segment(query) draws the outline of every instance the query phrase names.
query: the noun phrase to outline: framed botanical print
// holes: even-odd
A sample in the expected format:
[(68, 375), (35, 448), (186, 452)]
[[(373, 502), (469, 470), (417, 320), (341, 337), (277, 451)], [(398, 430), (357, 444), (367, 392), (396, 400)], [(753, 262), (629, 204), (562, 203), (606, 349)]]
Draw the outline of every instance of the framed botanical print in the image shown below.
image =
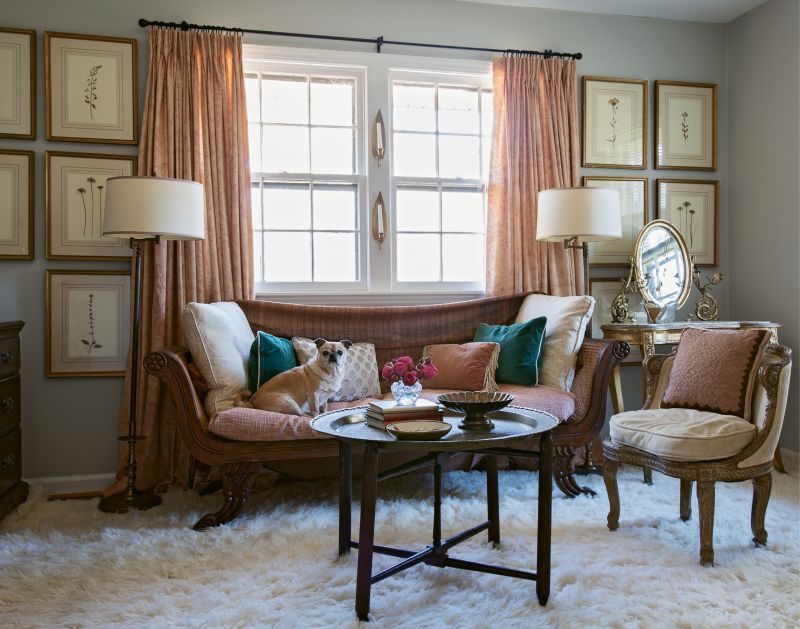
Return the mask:
[(661, 169), (705, 170), (716, 171), (716, 84), (656, 81), (655, 116), (655, 152), (656, 168)]
[(617, 177), (583, 176), (583, 183), (585, 187), (614, 189), (620, 193), (622, 226), (622, 238), (618, 240), (601, 241), (589, 243), (589, 264), (595, 266), (628, 266), (628, 257), (633, 254), (635, 240), (639, 232), (649, 220), (648, 199), (648, 177)]
[(48, 140), (56, 140), (99, 143), (137, 144), (137, 98), (136, 39), (45, 32), (45, 66), (46, 134)]
[(136, 175), (135, 156), (47, 151), (46, 159), (46, 259), (83, 259), (126, 260), (130, 258), (130, 249), (127, 241), (102, 235), (106, 180), (111, 177)]
[(46, 373), (47, 377), (123, 376), (126, 370), (130, 327), (130, 275), (129, 271), (46, 270)]
[(36, 32), (31, 30), (0, 28), (0, 138), (36, 139)]
[(718, 266), (718, 180), (690, 180), (656, 179), (658, 218), (665, 219), (674, 225), (681, 234), (689, 250), (689, 254), (695, 258), (695, 264), (699, 266)]
[(34, 254), (34, 153), (30, 151), (20, 151), (0, 150), (0, 259), (22, 259), (33, 260)]
[(647, 167), (647, 81), (619, 78), (584, 76), (582, 80), (583, 94), (583, 142), (582, 165), (588, 167), (643, 169)]
[[(612, 323), (611, 305), (621, 288), (620, 278), (590, 278), (590, 293), (596, 302), (591, 321), (591, 338), (603, 339), (602, 325)], [(637, 290), (627, 294), (629, 302), (629, 311), (632, 317), (637, 312), (644, 312), (641, 295)], [(623, 362), (623, 366), (630, 365), (641, 365), (642, 360), (641, 347), (632, 344), (630, 354)]]

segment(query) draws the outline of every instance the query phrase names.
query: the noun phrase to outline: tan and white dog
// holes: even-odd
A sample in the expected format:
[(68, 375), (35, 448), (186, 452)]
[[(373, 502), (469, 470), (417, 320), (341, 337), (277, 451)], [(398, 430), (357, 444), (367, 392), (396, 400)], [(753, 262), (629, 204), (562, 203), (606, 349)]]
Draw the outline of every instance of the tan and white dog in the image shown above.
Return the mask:
[(252, 396), (249, 403), (245, 405), (264, 410), (296, 415), (306, 415), (313, 417), (326, 410), (328, 400), (339, 390), (348, 351), (352, 345), (352, 341), (329, 342), (319, 337), (315, 342), (318, 351), (316, 356), (307, 363), (279, 374), (264, 383)]

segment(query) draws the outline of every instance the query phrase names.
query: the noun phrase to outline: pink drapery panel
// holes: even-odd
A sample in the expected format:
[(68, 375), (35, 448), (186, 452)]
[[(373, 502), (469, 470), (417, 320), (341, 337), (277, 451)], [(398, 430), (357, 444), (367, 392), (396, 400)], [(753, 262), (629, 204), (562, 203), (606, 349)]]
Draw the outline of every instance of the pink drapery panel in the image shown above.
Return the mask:
[[(148, 76), (138, 162), (138, 175), (187, 179), (202, 182), (205, 190), (205, 240), (197, 242), (166, 242), (145, 245), (141, 318), (140, 360), (152, 351), (168, 345), (183, 345), (180, 317), (183, 306), (190, 301), (206, 302), (253, 298), (254, 293), (248, 140), (241, 36), (169, 29), (151, 29)], [(176, 430), (172, 398), (157, 380), (140, 369), (138, 388), (137, 417), (139, 432), (148, 438), (137, 445), (138, 489), (160, 485), (187, 484), (190, 458)], [(127, 433), (130, 378), (126, 376), (121, 417), (122, 435)], [(118, 477), (125, 476), (127, 446), (121, 447)], [(123, 488), (120, 480), (106, 492), (110, 493)]]
[(546, 59), (536, 56), (512, 56), (494, 60), (493, 68), (494, 128), (488, 194), (487, 239), (487, 295), (504, 295), (535, 291), (556, 295), (582, 294), (585, 289), (580, 251), (565, 250), (562, 243), (541, 243), (536, 241), (537, 192), (545, 189), (578, 186), (579, 144), (576, 65), (575, 60)]

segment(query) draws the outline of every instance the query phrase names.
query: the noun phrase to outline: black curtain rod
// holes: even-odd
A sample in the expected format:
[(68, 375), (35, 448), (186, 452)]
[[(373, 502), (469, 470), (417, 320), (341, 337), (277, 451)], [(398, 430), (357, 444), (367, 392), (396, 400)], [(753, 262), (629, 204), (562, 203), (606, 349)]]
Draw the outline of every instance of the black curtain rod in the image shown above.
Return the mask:
[(387, 45), (407, 46), (457, 50), (489, 52), (526, 56), (540, 55), (546, 58), (555, 57), (573, 59), (577, 60), (582, 59), (582, 53), (562, 53), (549, 50), (540, 51), (530, 50), (504, 49), (451, 45), (388, 40), (382, 36), (371, 38), (323, 35), (263, 30), (192, 24), (185, 21), (179, 22), (169, 22), (140, 19), (138, 25), (143, 28), (150, 26), (181, 29), (182, 31), (195, 30), (203, 30), (258, 34), (276, 36), (341, 41), (364, 43), (369, 43), (376, 46), (376, 51), (380, 54), (382, 46)]

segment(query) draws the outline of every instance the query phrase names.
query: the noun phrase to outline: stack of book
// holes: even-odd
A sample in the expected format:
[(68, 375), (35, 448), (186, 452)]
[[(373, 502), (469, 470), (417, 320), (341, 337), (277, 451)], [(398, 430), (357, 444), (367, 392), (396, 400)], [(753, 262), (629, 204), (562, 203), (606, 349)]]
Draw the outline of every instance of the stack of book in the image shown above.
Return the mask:
[(385, 429), (387, 425), (397, 422), (415, 420), (435, 420), (442, 421), (444, 413), (438, 404), (421, 398), (413, 405), (400, 406), (393, 400), (387, 400), (367, 403), (366, 420), (368, 425), (378, 428)]

